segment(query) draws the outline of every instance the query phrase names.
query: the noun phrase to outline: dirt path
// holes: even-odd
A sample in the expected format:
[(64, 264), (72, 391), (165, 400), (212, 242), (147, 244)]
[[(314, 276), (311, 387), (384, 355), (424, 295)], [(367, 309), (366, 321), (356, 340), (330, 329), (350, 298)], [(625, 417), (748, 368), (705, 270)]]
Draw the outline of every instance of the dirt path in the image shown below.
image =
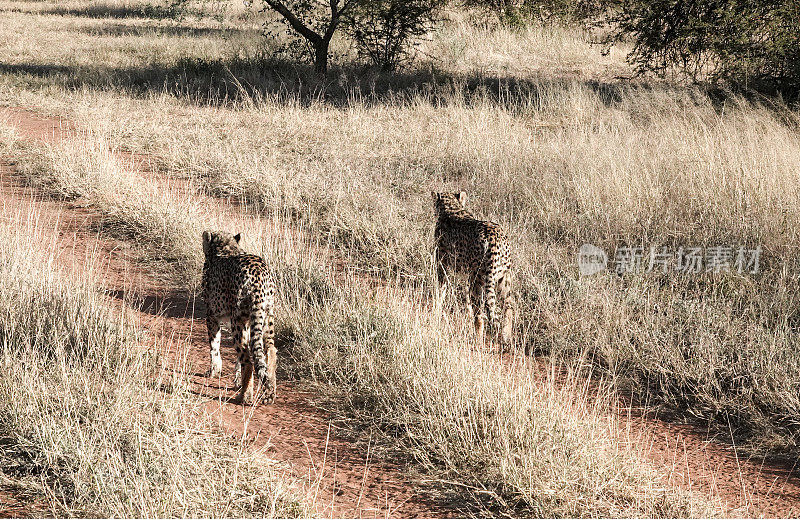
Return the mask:
[[(189, 366), (194, 391), (208, 400), (206, 406), (232, 434), (246, 434), (258, 444), (270, 443), (272, 457), (289, 463), (295, 476), (301, 479), (323, 515), (345, 517), (432, 517), (458, 514), (437, 509), (419, 497), (401, 467), (373, 462), (364, 452), (356, 452), (331, 429), (329, 417), (311, 404), (312, 395), (304, 393), (286, 381), (279, 384), (279, 396), (276, 405), (245, 408), (223, 402), (234, 391), (223, 383), (230, 380), (233, 363), (227, 347), (222, 379), (209, 380), (202, 374), (207, 366), (206, 339), (202, 305), (179, 294), (172, 294), (135, 265), (128, 244), (99, 239), (88, 227), (95, 215), (85, 208), (38, 200), (36, 204), (37, 211), (58, 212), (62, 222), (60, 245), (64, 258), (79, 262), (89, 246), (100, 250), (108, 262), (106, 287), (117, 300), (139, 299), (145, 303), (139, 317), (162, 341), (172, 358)], [(743, 458), (730, 446), (715, 442), (702, 430), (688, 426), (669, 424), (658, 420), (628, 417), (623, 410), (620, 441), (625, 441), (663, 471), (665, 483), (720, 497), (731, 511), (747, 511), (757, 517), (800, 517), (800, 482), (793, 468)], [(13, 124), (24, 139), (52, 142), (75, 135), (75, 127), (61, 120), (45, 118), (23, 109), (0, 109), (0, 119)], [(7, 164), (3, 169), (0, 197), (5, 206), (13, 199), (27, 200), (29, 196), (13, 179), (13, 168)], [(146, 158), (125, 156), (120, 159), (131, 161), (149, 181), (164, 182), (163, 178), (149, 170)], [(214, 199), (203, 199), (202, 204), (222, 204)]]
[[(286, 463), (295, 477), (302, 482), (317, 512), (324, 517), (395, 517), (410, 518), (455, 516), (454, 512), (438, 509), (419, 495), (401, 467), (371, 460), (369, 453), (357, 451), (332, 428), (330, 417), (312, 404), (313, 395), (299, 390), (291, 382), (279, 381), (277, 402), (272, 406), (244, 407), (225, 402), (236, 393), (224, 384), (231, 381), (234, 362), (231, 348), (223, 348), (224, 368), (222, 378), (210, 380), (204, 374), (208, 361), (204, 308), (202, 302), (170, 291), (134, 262), (135, 254), (130, 244), (98, 236), (91, 225), (100, 216), (80, 203), (67, 204), (39, 197), (22, 183), (10, 161), (0, 161), (0, 201), (5, 217), (35, 211), (43, 221), (58, 221), (57, 256), (62, 266), (80, 268), (88, 257), (101, 257), (102, 284), (115, 304), (139, 303), (130, 308), (166, 353), (171, 369), (187, 369), (192, 385), (189, 389), (207, 400), (205, 406), (208, 412), (217, 417), (221, 426), (233, 435), (245, 435), (258, 447), (269, 444), (268, 453), (272, 458)], [(62, 120), (45, 118), (20, 109), (0, 109), (0, 119), (14, 125), (21, 138), (40, 142), (55, 143), (76, 133), (74, 127)], [(219, 209), (223, 212), (231, 209), (226, 206)], [(202, 202), (219, 203), (213, 199)], [(131, 160), (127, 155), (120, 160)]]
[(800, 518), (800, 482), (797, 467), (778, 462), (769, 462), (760, 458), (748, 457), (729, 444), (718, 442), (712, 434), (700, 427), (669, 423), (656, 419), (630, 416), (626, 410), (620, 410), (623, 439), (629, 442), (654, 464), (663, 468), (666, 483), (722, 499), (728, 511), (739, 512), (758, 518)]

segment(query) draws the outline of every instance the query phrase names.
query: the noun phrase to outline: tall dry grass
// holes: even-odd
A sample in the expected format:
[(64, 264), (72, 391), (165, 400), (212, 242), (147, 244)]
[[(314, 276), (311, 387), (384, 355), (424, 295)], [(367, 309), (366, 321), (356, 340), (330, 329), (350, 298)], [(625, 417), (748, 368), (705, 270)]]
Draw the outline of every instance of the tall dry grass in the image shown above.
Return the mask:
[[(126, 169), (104, 150), (109, 137), (95, 131), (53, 147), (28, 145), (17, 149), (18, 167), (55, 193), (58, 186), (69, 186), (78, 175), (84, 200), (105, 213), (112, 207), (118, 222), (137, 226), (144, 220), (149, 231), (136, 234), (139, 247), (174, 250), (182, 271), (199, 273), (198, 245), (183, 249), (183, 238), (209, 227), (241, 230), (250, 249), (263, 254), (273, 267), (280, 293), (278, 325), (282, 374), (316, 382), (342, 423), (358, 439), (374, 438), (370, 449), (413, 463), (429, 491), (457, 500), (465, 513), (516, 513), (545, 517), (712, 517), (718, 514), (710, 504), (664, 486), (621, 440), (614, 422), (604, 411), (608, 396), (591, 398), (581, 389), (586, 379), (579, 375), (567, 382), (555, 375), (539, 381), (525, 368), (514, 370), (489, 353), (473, 349), (467, 319), (446, 297), (439, 306), (430, 307), (428, 298), (399, 286), (376, 293), (360, 279), (331, 273), (324, 250), (297, 241), (297, 231), (266, 221), (211, 211), (200, 195), (185, 191), (155, 191), (158, 182)], [(143, 205), (165, 217), (142, 220)], [(191, 214), (170, 208), (193, 206)]]
[[(499, 370), (453, 364), (470, 337), (458, 325), (460, 306), (430, 309), (430, 189), (467, 189), (475, 212), (506, 225), (514, 239), (522, 315), (518, 328), (520, 341), (556, 361), (579, 366), (586, 357), (645, 406), (667, 408), (735, 431), (735, 439), (761, 451), (797, 453), (796, 276), (797, 181), (791, 167), (797, 151), (796, 114), (786, 107), (761, 105), (733, 97), (713, 98), (700, 89), (661, 83), (625, 83), (612, 78), (627, 71), (618, 53), (603, 58), (582, 33), (556, 28), (511, 32), (457, 16), (432, 38), (417, 69), (390, 76), (336, 69), (327, 82), (311, 79), (303, 68), (259, 59), (262, 44), (252, 39), (230, 47), (224, 37), (198, 51), (163, 34), (94, 50), (92, 38), (45, 52), (9, 31), (15, 62), (47, 65), (44, 69), (8, 69), (0, 77), (0, 98), (70, 115), (116, 148), (152, 154), (163, 173), (193, 180), (218, 197), (234, 197), (267, 215), (293, 222), (333, 251), (350, 270), (367, 271), (402, 287), (391, 302), (377, 301), (356, 289), (327, 282), (321, 259), (269, 241), (263, 230), (239, 222), (278, 268), (286, 310), (283, 339), (294, 346), (297, 373), (314, 376), (332, 391), (344, 386), (342, 409), (360, 425), (394, 438), (424, 465), (482, 482), (504, 501), (544, 514), (549, 510), (606, 514), (621, 502), (602, 493), (604, 506), (580, 493), (610, 475), (591, 466), (590, 452), (606, 452), (601, 441), (574, 455), (587, 479), (577, 480), (559, 455), (540, 464), (527, 461), (537, 455), (512, 429), (488, 425), (504, 419), (539, 439), (518, 417), (548, 409), (547, 401), (514, 399), (515, 383)], [(619, 245), (665, 246), (762, 245), (762, 275), (577, 276), (576, 249), (587, 241), (612, 252)], [(452, 402), (514, 402), (479, 409), (470, 425), (450, 438), (440, 429), (454, 419), (442, 373), (471, 382)], [(561, 432), (549, 438), (601, 438), (568, 413), (547, 417)], [(79, 49), (108, 68), (100, 71), (68, 65), (69, 79), (52, 70)], [(545, 500), (552, 476), (564, 470), (567, 501)], [(656, 513), (650, 491), (629, 513)], [(67, 31), (59, 19), (46, 19), (37, 31)], [(117, 59), (114, 48), (138, 49)], [(153, 59), (150, 47), (167, 50)], [(492, 458), (491, 447), (507, 454)], [(404, 310), (413, 303), (417, 317)], [(532, 384), (520, 394), (536, 393)], [(97, 23), (81, 18), (68, 23)]]
[[(798, 371), (796, 367), (797, 258), (798, 182), (793, 159), (799, 154), (795, 112), (732, 98), (721, 105), (697, 89), (619, 87), (602, 91), (579, 81), (537, 84), (538, 90), (509, 101), (482, 94), (449, 93), (448, 106), (421, 96), (377, 106), (354, 102), (344, 108), (277, 101), (242, 110), (221, 110), (183, 105), (166, 96), (142, 102), (90, 94), (74, 105), (77, 118), (103, 125), (118, 146), (154, 154), (165, 172), (203, 181), (212, 195), (235, 197), (270, 214), (298, 222), (330, 245), (350, 268), (410, 283), (427, 283), (431, 223), (428, 190), (467, 188), (475, 212), (506, 225), (514, 239), (522, 313), (519, 331), (524, 343), (539, 351), (568, 357), (588, 355), (615, 375), (621, 388), (649, 406), (662, 406), (734, 431), (735, 439), (761, 451), (797, 452)], [(576, 253), (583, 242), (598, 245), (611, 254), (620, 246), (664, 247), (761, 246), (760, 274), (639, 275), (578, 277)], [(116, 115), (120, 102), (127, 103), (122, 116)]]
[(7, 214), (0, 228), (4, 246), (0, 255), (0, 362), (0, 472), (4, 487), (16, 489), (30, 505), (30, 512), (45, 511), (56, 516), (137, 517), (235, 517), (254, 513), (264, 517), (291, 518), (310, 516), (281, 471), (265, 456), (224, 434), (173, 374), (181, 365), (165, 367), (153, 351), (143, 351), (144, 335), (126, 311), (109, 311), (107, 302), (92, 281), (99, 263), (88, 257), (83, 272), (62, 272), (55, 254), (58, 222), (40, 219), (33, 206), (25, 206)]

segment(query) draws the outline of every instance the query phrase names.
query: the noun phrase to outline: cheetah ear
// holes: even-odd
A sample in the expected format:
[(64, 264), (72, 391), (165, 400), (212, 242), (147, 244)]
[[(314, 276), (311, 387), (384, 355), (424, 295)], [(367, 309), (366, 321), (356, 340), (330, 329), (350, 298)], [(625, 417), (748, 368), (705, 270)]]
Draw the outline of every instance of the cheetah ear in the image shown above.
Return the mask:
[(430, 193), (433, 200), (435, 202), (439, 199), (439, 195), (437, 192), (433, 191), (430, 192)]
[(238, 243), (239, 243), (241, 238), (241, 234), (239, 233), (238, 233), (234, 236), (234, 240)]
[(460, 191), (457, 196), (459, 203), (463, 206), (467, 205), (466, 204), (466, 196), (467, 196), (465, 191)]

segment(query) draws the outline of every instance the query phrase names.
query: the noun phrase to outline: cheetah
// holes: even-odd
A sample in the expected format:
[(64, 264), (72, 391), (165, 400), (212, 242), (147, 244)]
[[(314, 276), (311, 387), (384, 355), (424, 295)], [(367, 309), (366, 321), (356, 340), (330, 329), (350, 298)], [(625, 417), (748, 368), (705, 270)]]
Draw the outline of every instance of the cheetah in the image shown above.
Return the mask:
[(469, 284), (471, 306), (474, 314), (476, 335), (481, 343), (485, 340), (486, 313), (490, 327), (496, 335), (500, 319), (498, 312), (498, 297), (504, 309), (503, 321), (499, 331), (503, 346), (510, 344), (515, 308), (515, 301), (511, 291), (512, 274), (511, 269), (511, 251), (506, 235), (498, 224), (480, 220), (465, 208), (466, 192), (442, 193), (432, 192), (436, 217), (436, 224), (434, 233), (437, 262), (437, 277), (440, 284), (446, 280), (447, 272), (465, 274)]
[(234, 236), (228, 233), (207, 231), (202, 234), (205, 263), (203, 268), (202, 289), (207, 309), (207, 327), (210, 346), (210, 376), (220, 376), (222, 365), (220, 350), (221, 334), (220, 323), (229, 322), (238, 358), (236, 370), (241, 369), (241, 380), (239, 392), (233, 401), (237, 403), (248, 403), (253, 401), (253, 371), (265, 390), (264, 403), (274, 403), (276, 388), (276, 351), (274, 339), (274, 309), (275, 285), (264, 260), (259, 256), (247, 253), (239, 247), (240, 233)]

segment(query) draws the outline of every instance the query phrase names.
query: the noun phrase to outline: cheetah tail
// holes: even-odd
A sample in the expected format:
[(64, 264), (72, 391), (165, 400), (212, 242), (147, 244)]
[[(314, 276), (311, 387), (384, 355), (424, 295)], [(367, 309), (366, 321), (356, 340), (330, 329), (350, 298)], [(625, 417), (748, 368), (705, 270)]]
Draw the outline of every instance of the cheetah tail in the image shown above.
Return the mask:
[(497, 322), (498, 317), (497, 312), (497, 290), (498, 280), (493, 276), (489, 276), (485, 288), (485, 300), (486, 310), (490, 326), (494, 326)]
[(265, 316), (263, 312), (259, 311), (252, 313), (250, 317), (251, 325), (251, 344), (250, 344), (256, 376), (263, 382), (267, 380), (269, 375), (268, 370), (268, 362), (265, 353), (265, 342), (267, 348), (274, 347), (274, 333), (268, 333), (272, 331), (272, 326), (268, 326), (265, 334)]

